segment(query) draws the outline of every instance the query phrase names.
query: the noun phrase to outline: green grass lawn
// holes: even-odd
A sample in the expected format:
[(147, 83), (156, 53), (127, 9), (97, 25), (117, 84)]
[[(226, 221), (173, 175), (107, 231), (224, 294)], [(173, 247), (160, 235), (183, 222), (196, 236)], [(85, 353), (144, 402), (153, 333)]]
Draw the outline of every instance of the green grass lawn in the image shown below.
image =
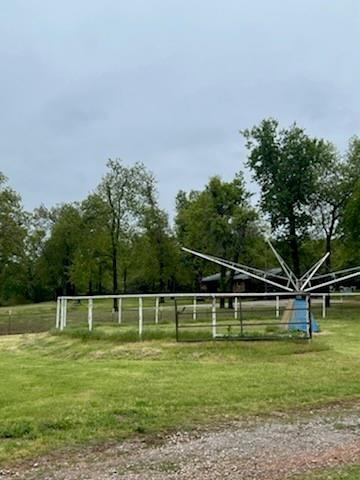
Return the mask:
[(360, 476), (360, 465), (351, 465), (353, 466), (344, 467), (339, 469), (335, 469), (327, 470), (323, 472), (317, 472), (309, 474), (305, 476), (296, 476), (291, 479), (294, 480), (359, 480)]
[(321, 323), (322, 333), (312, 341), (232, 342), (178, 344), (167, 339), (149, 340), (141, 342), (120, 342), (118, 336), (109, 334), (100, 327), (91, 335), (60, 335), (44, 334), (0, 337), (0, 462), (4, 464), (70, 445), (117, 440), (137, 435), (149, 439), (175, 428), (191, 428), (196, 425), (207, 425), (225, 418), (240, 418), (247, 415), (265, 414), (281, 410), (304, 411), (327, 403), (358, 399), (360, 395), (360, 309), (351, 309), (345, 314), (335, 307), (328, 318)]

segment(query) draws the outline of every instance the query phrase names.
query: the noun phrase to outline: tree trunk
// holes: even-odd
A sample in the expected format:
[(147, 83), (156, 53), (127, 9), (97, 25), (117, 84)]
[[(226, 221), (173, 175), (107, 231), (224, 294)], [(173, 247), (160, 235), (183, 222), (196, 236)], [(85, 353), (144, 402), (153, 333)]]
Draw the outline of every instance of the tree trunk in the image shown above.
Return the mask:
[(125, 265), (123, 273), (123, 291), (125, 295), (127, 292), (127, 268)]
[[(112, 267), (113, 293), (114, 295), (118, 294), (118, 276), (117, 255), (117, 249), (115, 243), (113, 243), (112, 248)], [(118, 304), (117, 299), (113, 298), (113, 307), (114, 311), (118, 311)]]
[(159, 267), (159, 280), (160, 292), (165, 292), (164, 272), (164, 264), (161, 260), (160, 262)]
[(161, 252), (159, 248), (158, 262), (159, 260), (159, 286), (160, 292), (165, 292), (165, 285), (164, 278), (165, 264), (164, 264), (162, 252)]
[(300, 269), (299, 252), (299, 248), (298, 241), (296, 233), (295, 219), (291, 216), (289, 220), (290, 221), (289, 230), (289, 240), (291, 253), (293, 270), (296, 277), (299, 278), (300, 276)]
[[(226, 289), (226, 268), (222, 266), (221, 265), (220, 278), (219, 286), (220, 288), (220, 292), (224, 292)], [(220, 297), (220, 307), (221, 309), (225, 308), (225, 299), (222, 297)]]
[(98, 276), (98, 281), (97, 290), (100, 295), (101, 295), (103, 290), (102, 281), (102, 265), (100, 261), (99, 265)]
[(159, 267), (159, 282), (160, 292), (164, 292), (165, 288), (164, 275), (165, 268), (165, 264), (163, 258), (164, 257), (163, 252), (162, 243), (162, 239), (160, 235), (159, 234), (156, 238), (157, 246), (157, 252)]

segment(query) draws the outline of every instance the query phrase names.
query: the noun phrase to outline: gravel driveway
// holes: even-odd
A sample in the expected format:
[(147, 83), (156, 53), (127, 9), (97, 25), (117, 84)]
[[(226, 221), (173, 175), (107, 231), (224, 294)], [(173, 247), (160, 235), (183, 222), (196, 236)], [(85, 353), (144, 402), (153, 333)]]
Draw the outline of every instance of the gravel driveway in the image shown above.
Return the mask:
[(191, 479), (218, 480), (227, 478), (237, 480), (280, 480), (288, 478), (295, 474), (307, 472), (312, 470), (360, 462), (360, 404), (349, 407), (333, 407), (314, 412), (308, 412), (307, 418), (277, 413), (263, 419), (259, 418), (238, 422), (232, 422), (212, 430), (192, 432), (180, 432), (167, 437), (156, 445), (150, 446), (139, 440), (98, 448), (90, 447), (75, 453), (71, 451), (39, 459), (36, 463), (19, 465), (17, 469), (0, 471), (0, 479), (53, 480), (122, 480), (168, 480)]

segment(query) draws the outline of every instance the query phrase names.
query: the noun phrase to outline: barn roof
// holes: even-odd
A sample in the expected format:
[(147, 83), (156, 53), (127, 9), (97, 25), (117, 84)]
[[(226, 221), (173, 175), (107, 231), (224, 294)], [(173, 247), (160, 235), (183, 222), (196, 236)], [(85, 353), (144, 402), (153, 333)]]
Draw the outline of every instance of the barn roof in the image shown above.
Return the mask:
[[(220, 271), (217, 273), (201, 278), (201, 282), (204, 283), (216, 282), (220, 281), (221, 275)], [(247, 275), (242, 273), (236, 273), (234, 276), (234, 280), (247, 280), (251, 278)], [(266, 271), (268, 272), (269, 276), (273, 275), (277, 275), (281, 274), (281, 268), (273, 268)], [(229, 274), (231, 273), (227, 272), (227, 276), (231, 275)]]

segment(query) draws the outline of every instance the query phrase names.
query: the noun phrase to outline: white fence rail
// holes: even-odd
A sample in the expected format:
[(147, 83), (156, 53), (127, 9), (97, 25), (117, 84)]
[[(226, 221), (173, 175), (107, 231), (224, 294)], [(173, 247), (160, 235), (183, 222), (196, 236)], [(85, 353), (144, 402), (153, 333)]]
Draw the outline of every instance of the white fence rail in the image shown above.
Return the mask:
[[(167, 299), (177, 300), (179, 301), (188, 300), (188, 307), (192, 309), (192, 318), (195, 322), (203, 306), (199, 301), (207, 299), (210, 303), (211, 316), (215, 326), (217, 313), (219, 306), (218, 299), (233, 300), (233, 315), (234, 319), (238, 319), (241, 312), (242, 301), (251, 300), (251, 299), (259, 305), (266, 303), (268, 308), (273, 308), (274, 315), (277, 319), (280, 317), (281, 309), (288, 300), (304, 293), (300, 292), (296, 294), (285, 292), (271, 292), (269, 293), (179, 293), (149, 294), (136, 295), (132, 294), (118, 295), (70, 296), (58, 297), (57, 301), (56, 318), (55, 327), (61, 331), (67, 327), (68, 319), (68, 307), (69, 301), (83, 302), (87, 302), (87, 320), (88, 330), (92, 331), (96, 322), (96, 316), (94, 313), (94, 308), (96, 301), (107, 300), (117, 300), (117, 304), (118, 310), (115, 319), (115, 324), (122, 325), (124, 321), (124, 305), (125, 301), (131, 299), (136, 301), (137, 328), (139, 338), (142, 338), (144, 331), (144, 310), (152, 309), (154, 313), (153, 321), (154, 325), (159, 324), (160, 315), (163, 307), (161, 302)], [(350, 297), (360, 297), (360, 293), (352, 292), (342, 292), (329, 294), (317, 293), (306, 294), (314, 305), (321, 309), (321, 314), (322, 318), (326, 318), (327, 310), (326, 303), (326, 298), (330, 296), (332, 300), (342, 301), (343, 298)], [(143, 305), (145, 300), (148, 306), (150, 301), (151, 307)], [(169, 309), (173, 307), (165, 307)]]

